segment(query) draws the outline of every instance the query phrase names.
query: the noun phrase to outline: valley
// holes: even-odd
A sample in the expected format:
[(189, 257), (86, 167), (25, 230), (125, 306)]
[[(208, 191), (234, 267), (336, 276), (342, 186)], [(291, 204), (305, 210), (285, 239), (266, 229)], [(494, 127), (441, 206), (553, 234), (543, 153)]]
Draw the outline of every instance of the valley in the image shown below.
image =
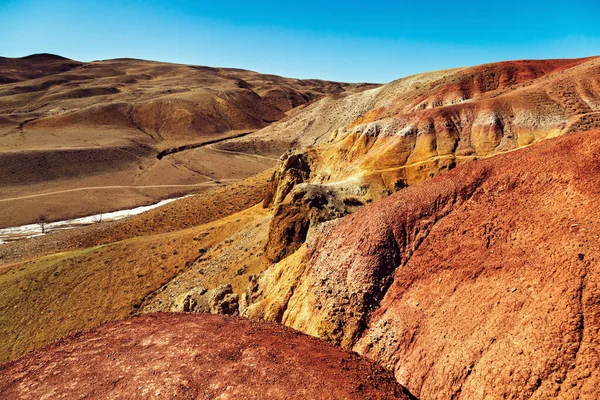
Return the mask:
[[(280, 149), (289, 145), (274, 138), (268, 140), (277, 149), (273, 152), (245, 152), (229, 153), (208, 145), (243, 136), (287, 117), (286, 112), (328, 95), (342, 96), (347, 92), (360, 91), (375, 85), (348, 84), (315, 80), (300, 80), (260, 74), (250, 71), (172, 64), (130, 59), (110, 60), (84, 63), (49, 54), (39, 54), (17, 59), (0, 58), (0, 140), (1, 200), (0, 227), (16, 226), (45, 220), (56, 221), (149, 204), (168, 198), (201, 192), (218, 187), (221, 183), (244, 179), (275, 165)], [(87, 188), (81, 196), (73, 196), (71, 190)]]
[[(306, 380), (340, 392), (339, 398), (481, 399), (486, 398), (597, 398), (600, 316), (597, 260), (600, 248), (600, 58), (510, 61), (418, 74), (381, 85), (296, 80), (240, 70), (187, 66), (125, 59), (82, 63), (46, 55), (14, 60), (15, 65), (1, 59), (0, 114), (0, 168), (3, 172), (0, 227), (38, 222), (40, 214), (49, 221), (148, 204), (169, 197), (189, 195), (141, 214), (0, 245), (0, 363), (0, 394), (35, 394), (34, 387), (63, 391), (66, 383), (49, 377), (49, 367), (64, 354), (74, 355), (59, 370), (78, 375), (89, 381), (78, 358), (91, 353), (90, 365), (109, 374), (99, 386), (104, 393), (123, 393), (151, 372), (138, 366), (151, 362), (145, 349), (155, 349), (165, 357), (193, 357), (202, 366), (202, 347), (210, 348), (219, 364), (208, 378), (193, 368), (162, 381), (161, 392), (183, 397), (177, 388), (183, 380), (196, 395), (222, 387), (223, 368), (236, 369), (235, 382), (225, 389), (232, 396), (257, 383), (246, 368), (271, 369), (277, 378), (266, 380), (274, 398), (284, 398), (282, 373), (300, 377), (288, 387), (303, 398), (320, 398), (298, 382)], [(124, 383), (118, 392), (110, 392), (111, 379)], [(119, 372), (137, 366), (135, 375), (118, 376)], [(230, 346), (223, 343), (224, 332), (235, 338)], [(267, 350), (255, 350), (251, 336)]]

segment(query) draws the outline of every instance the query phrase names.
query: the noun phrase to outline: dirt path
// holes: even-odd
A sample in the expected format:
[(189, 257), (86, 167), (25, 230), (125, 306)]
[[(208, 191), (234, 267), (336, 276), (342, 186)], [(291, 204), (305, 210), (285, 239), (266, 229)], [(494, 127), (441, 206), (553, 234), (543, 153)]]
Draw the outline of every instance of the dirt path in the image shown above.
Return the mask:
[[(86, 187), (62, 190), (58, 191), (23, 196), (19, 197), (0, 199), (0, 202), (4, 202), (13, 201), (46, 196), (74, 192), (94, 190), (119, 189), (137, 189), (158, 188), (181, 187), (198, 187), (217, 184), (215, 180), (211, 180), (211, 181), (194, 184), (183, 184), (161, 185), (154, 185), (136, 186), (132, 185), (116, 186), (108, 186)], [(236, 182), (240, 179), (220, 179), (219, 182)]]
[[(200, 174), (211, 181), (194, 184), (176, 184), (150, 185), (136, 186), (132, 185), (108, 186), (100, 186), (76, 188), (16, 197), (0, 199), (0, 202), (6, 202), (27, 199), (54, 195), (59, 194), (83, 191), (115, 189), (139, 189), (162, 188), (191, 187), (198, 187), (212, 185), (217, 181), (222, 182), (236, 182), (240, 179), (215, 179), (209, 176)], [(226, 137), (195, 144), (190, 144), (161, 151), (157, 156), (160, 161), (164, 156), (174, 154), (182, 151), (204, 147), (212, 151), (228, 154), (232, 154), (258, 158), (274, 161), (278, 161), (278, 158), (264, 156), (256, 154), (219, 149), (214, 147), (215, 144), (249, 135), (253, 132), (246, 132)]]
[(279, 158), (269, 157), (257, 154), (248, 153), (236, 151), (226, 150), (215, 148), (214, 145), (215, 143), (208, 145), (205, 147), (210, 150), (227, 154), (232, 154), (252, 157), (264, 159), (275, 161), (279, 161)]

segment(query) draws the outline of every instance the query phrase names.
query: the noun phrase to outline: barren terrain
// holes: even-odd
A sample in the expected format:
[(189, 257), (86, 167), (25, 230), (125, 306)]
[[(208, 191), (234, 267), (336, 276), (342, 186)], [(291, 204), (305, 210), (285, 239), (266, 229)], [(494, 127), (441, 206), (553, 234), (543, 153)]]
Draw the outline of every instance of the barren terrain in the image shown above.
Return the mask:
[(281, 232), (296, 232), (292, 235), (274, 233), (269, 242), (271, 259), (276, 261), (294, 251), (316, 224), (354, 212), (362, 206), (387, 196), (391, 193), (447, 172), (458, 165), (516, 150), (550, 138), (573, 132), (600, 128), (600, 57), (572, 60), (511, 61), (461, 69), (420, 74), (335, 101), (324, 98), (293, 118), (266, 128), (251, 138), (245, 138), (222, 144), (228, 146), (255, 140), (260, 135), (270, 136), (274, 131), (281, 130), (280, 134), (293, 133), (312, 121), (330, 121), (325, 126), (311, 125), (303, 136), (309, 138), (317, 136), (317, 145), (298, 149), (279, 167), (269, 200), (274, 209), (273, 227)]
[[(216, 143), (248, 134), (286, 117), (286, 112), (329, 95), (342, 95), (347, 91), (359, 91), (371, 86), (312, 80), (298, 80), (242, 70), (171, 64), (131, 59), (108, 60), (83, 63), (48, 54), (40, 54), (17, 59), (0, 58), (0, 203), (0, 227), (21, 225), (41, 220), (58, 220), (132, 207), (187, 193), (201, 192), (248, 177), (274, 165), (279, 154), (260, 155), (255, 152), (228, 152), (212, 147)], [(290, 144), (278, 143), (278, 149)]]
[(390, 373), (354, 354), (345, 352), (331, 345), (275, 324), (219, 316), (180, 314), (157, 314), (104, 325), (98, 328), (63, 339), (16, 362), (0, 366), (0, 396), (4, 398), (43, 398), (78, 399), (83, 397), (97, 399), (163, 398), (180, 399), (211, 399), (220, 398), (243, 399), (287, 399), (294, 398), (317, 399), (409, 399), (409, 395), (394, 379)]
[(419, 398), (595, 398), (599, 397), (599, 363), (598, 255), (600, 251), (600, 178), (600, 131), (569, 134), (514, 152), (464, 165), (442, 176), (402, 190), (347, 217), (321, 225), (298, 251), (268, 269), (246, 290), (243, 315), (276, 321), (356, 351), (394, 370), (398, 380)]
[[(115, 320), (124, 319), (81, 335), (100, 335), (111, 328), (131, 337), (126, 327), (138, 324), (145, 333), (165, 315), (128, 319), (136, 315), (163, 312), (228, 314), (280, 323), (358, 353), (393, 372), (397, 381), (421, 399), (550, 398), (598, 398), (599, 369), (597, 267), (600, 215), (600, 58), (569, 60), (514, 61), (414, 75), (379, 87), (313, 82), (308, 86), (319, 95), (293, 108), (271, 100), (245, 70), (217, 70), (251, 83), (259, 98), (282, 113), (278, 121), (253, 128), (209, 133), (169, 120), (164, 141), (146, 136), (138, 151), (151, 147), (154, 163), (176, 158), (193, 170), (214, 162), (201, 193), (128, 219), (62, 232), (0, 246), (0, 361), (18, 360), (2, 367), (16, 371), (37, 357), (51, 357), (64, 345), (78, 351), (87, 344), (76, 335), (19, 358), (62, 337)], [(53, 189), (66, 196), (85, 193), (84, 179), (100, 179), (91, 165), (89, 178), (66, 179)], [(23, 125), (34, 136), (58, 116), (47, 116)], [(13, 201), (34, 210), (26, 201), (47, 198), (42, 192), (8, 194), (4, 197), (36, 196)], [(169, 134), (197, 134), (208, 142), (180, 141)], [(117, 59), (108, 63), (158, 67), (164, 64)], [(14, 82), (43, 77), (2, 72)], [(141, 172), (148, 186), (163, 178)], [(52, 64), (55, 71), (69, 67), (61, 58)], [(127, 168), (105, 173), (116, 180)], [(195, 67), (167, 65), (178, 73)], [(190, 323), (192, 316), (184, 316), (181, 323)], [(20, 215), (18, 207), (6, 215)], [(166, 151), (158, 161), (156, 151)], [(10, 184), (7, 193), (20, 185)]]

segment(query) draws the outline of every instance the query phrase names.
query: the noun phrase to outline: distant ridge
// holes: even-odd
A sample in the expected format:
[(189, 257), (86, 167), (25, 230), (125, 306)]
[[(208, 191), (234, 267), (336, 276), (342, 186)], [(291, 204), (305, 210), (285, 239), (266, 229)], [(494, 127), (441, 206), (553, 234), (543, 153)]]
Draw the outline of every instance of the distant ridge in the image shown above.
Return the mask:
[(39, 78), (69, 71), (82, 65), (81, 62), (69, 59), (58, 55), (46, 53), (39, 53), (16, 58), (0, 57), (0, 84), (6, 84)]
[(49, 60), (63, 60), (63, 61), (67, 60), (72, 61), (71, 59), (58, 55), (49, 53), (37, 53), (29, 55), (22, 57), (21, 58), (21, 59), (28, 60), (51, 61)]

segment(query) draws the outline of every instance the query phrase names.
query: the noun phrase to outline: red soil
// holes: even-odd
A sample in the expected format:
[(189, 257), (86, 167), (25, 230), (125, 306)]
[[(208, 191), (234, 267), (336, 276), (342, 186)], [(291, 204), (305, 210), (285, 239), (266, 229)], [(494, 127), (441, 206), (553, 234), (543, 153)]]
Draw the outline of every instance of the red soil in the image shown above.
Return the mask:
[(223, 399), (409, 399), (408, 395), (389, 373), (354, 354), (342, 351), (329, 344), (274, 324), (205, 314), (155, 314), (107, 324), (93, 330), (72, 335), (10, 363), (0, 366), (0, 397), (25, 399), (58, 398), (64, 399), (95, 398), (128, 399), (134, 398)]
[(522, 150), (467, 164), (441, 176), (403, 190), (354, 214), (323, 226), (308, 242), (308, 255), (299, 262), (303, 272), (290, 285), (290, 292), (284, 290), (280, 279), (271, 293), (267, 278), (258, 292), (271, 303), (262, 307), (291, 327), (326, 338), (362, 353), (394, 370), (399, 381), (420, 398), (548, 398), (557, 396), (592, 399), (600, 397), (600, 298), (598, 256), (600, 252), (600, 130), (551, 139)]
[[(436, 98), (440, 100), (459, 97), (469, 99), (487, 92), (501, 89), (535, 80), (542, 76), (564, 70), (591, 60), (591, 58), (583, 59), (526, 60), (510, 61), (475, 66), (462, 71), (456, 81), (443, 86), (433, 93), (426, 97)], [(417, 103), (423, 101), (425, 97), (417, 99)]]

